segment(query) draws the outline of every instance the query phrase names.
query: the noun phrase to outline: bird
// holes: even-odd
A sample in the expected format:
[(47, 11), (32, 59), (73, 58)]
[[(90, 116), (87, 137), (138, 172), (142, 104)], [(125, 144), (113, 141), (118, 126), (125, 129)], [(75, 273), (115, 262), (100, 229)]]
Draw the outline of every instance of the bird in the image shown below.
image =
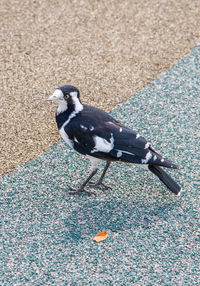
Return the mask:
[[(108, 113), (96, 107), (84, 104), (80, 101), (80, 92), (74, 85), (64, 85), (55, 89), (54, 93), (47, 99), (57, 103), (56, 118), (57, 126), (61, 137), (70, 147), (90, 160), (91, 164), (91, 171), (89, 175), (78, 188), (69, 187), (71, 193), (86, 193), (90, 195), (93, 193), (85, 188), (92, 187), (102, 186), (106, 189), (112, 189), (102, 182), (111, 163), (118, 161), (127, 163), (140, 164), (147, 167), (149, 171), (159, 178), (161, 182), (165, 184), (168, 189), (177, 196), (182, 189), (175, 180), (162, 169), (165, 168), (178, 169), (178, 166), (158, 153), (145, 138), (135, 131), (121, 123)], [(101, 160), (105, 161), (105, 167), (101, 175), (97, 181), (93, 183), (92, 179), (98, 171), (98, 165)]]

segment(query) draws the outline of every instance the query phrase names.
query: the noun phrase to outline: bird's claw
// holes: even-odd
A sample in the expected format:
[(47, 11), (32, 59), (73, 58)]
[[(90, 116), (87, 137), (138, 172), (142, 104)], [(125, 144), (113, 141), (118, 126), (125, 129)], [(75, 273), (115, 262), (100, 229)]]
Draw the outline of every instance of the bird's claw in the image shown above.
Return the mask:
[(90, 192), (86, 190), (82, 187), (80, 187), (76, 189), (69, 186), (70, 192), (71, 190), (70, 194), (76, 194), (85, 193), (89, 195), (89, 196), (93, 195), (97, 195), (93, 192)]
[(92, 187), (95, 187), (102, 186), (106, 189), (108, 189), (112, 190), (112, 188), (111, 187), (106, 185), (103, 183), (99, 181), (95, 182), (89, 182), (88, 185)]

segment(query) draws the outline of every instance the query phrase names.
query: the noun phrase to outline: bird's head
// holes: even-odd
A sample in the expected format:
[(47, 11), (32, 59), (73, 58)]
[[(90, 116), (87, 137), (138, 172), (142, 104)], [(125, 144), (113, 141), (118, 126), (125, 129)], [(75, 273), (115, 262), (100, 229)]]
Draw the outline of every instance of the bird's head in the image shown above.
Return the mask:
[(48, 99), (49, 100), (51, 100), (57, 103), (58, 104), (58, 108), (57, 112), (58, 114), (65, 111), (66, 110), (71, 106), (72, 107), (77, 111), (82, 109), (82, 105), (79, 98), (80, 96), (79, 90), (75, 87), (71, 85), (63, 85), (65, 86), (58, 87), (54, 92)]

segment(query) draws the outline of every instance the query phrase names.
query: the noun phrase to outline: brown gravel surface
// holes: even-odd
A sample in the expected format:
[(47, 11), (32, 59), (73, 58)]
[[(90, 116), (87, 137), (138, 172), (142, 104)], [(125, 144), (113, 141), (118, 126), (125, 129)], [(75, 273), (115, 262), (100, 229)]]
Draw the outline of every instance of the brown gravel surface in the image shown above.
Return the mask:
[(1, 96), (0, 113), (0, 174), (8, 173), (21, 164), (33, 158), (49, 148), (54, 143), (59, 140), (54, 118), (55, 106), (43, 100), (58, 86), (65, 84), (73, 84), (80, 89), (83, 103), (95, 105), (108, 111), (140, 90), (190, 51), (200, 40), (200, 0), (194, 0), (172, 0), (113, 0), (109, 1), (79, 0), (72, 1), (50, 0), (21, 1), (17, 0), (0, 0), (1, 35), (0, 44), (0, 92)]

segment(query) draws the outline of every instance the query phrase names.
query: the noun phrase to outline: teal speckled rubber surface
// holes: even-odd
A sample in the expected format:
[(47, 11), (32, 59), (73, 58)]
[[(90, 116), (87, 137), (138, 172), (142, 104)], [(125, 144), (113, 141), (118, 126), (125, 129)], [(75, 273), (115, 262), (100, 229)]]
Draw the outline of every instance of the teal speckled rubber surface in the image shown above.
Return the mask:
[[(200, 45), (175, 66), (159, 77), (153, 83), (126, 102), (117, 107), (112, 113), (117, 118), (143, 135), (157, 150), (180, 166), (180, 171), (168, 170), (184, 188), (180, 196), (173, 196), (153, 174), (137, 166), (117, 163), (111, 165), (105, 180), (114, 190), (95, 190), (97, 196), (78, 195), (74, 196), (69, 193), (67, 185), (78, 185), (87, 174), (88, 161), (68, 148), (62, 140), (48, 151), (17, 169), (12, 173), (1, 178), (1, 208), (2, 230), (1, 271), (1, 285), (174, 285), (199, 285), (199, 220), (199, 157), (200, 95)], [(91, 238), (99, 231), (108, 231), (108, 237), (104, 242), (97, 244)], [(81, 99), (84, 103), (84, 94)]]

